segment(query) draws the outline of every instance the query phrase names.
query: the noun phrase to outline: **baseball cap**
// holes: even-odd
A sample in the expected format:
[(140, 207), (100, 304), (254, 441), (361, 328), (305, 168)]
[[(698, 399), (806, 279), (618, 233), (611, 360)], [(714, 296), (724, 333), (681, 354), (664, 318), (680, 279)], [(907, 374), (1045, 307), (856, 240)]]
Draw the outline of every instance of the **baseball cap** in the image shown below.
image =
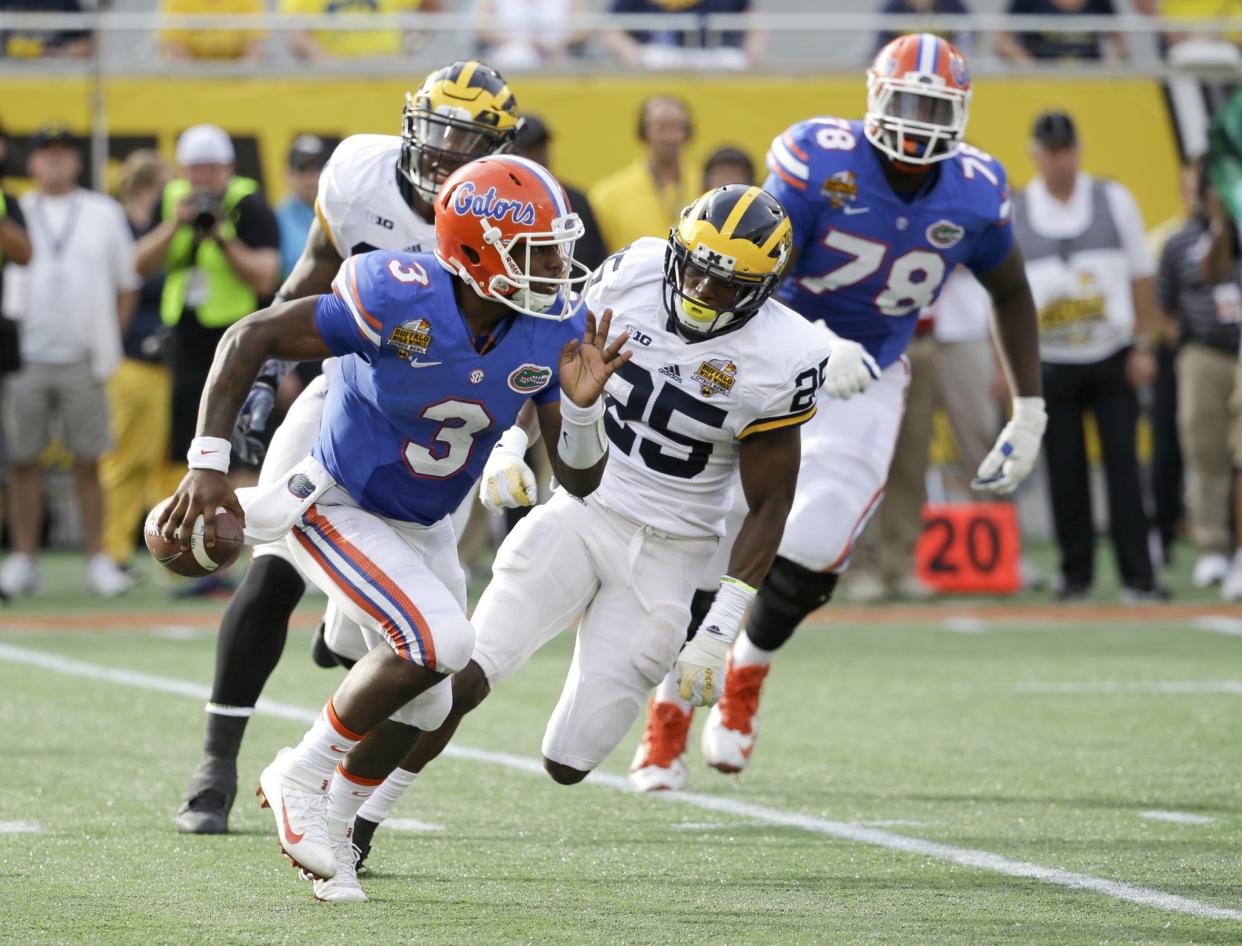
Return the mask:
[(1037, 117), (1032, 129), (1032, 138), (1042, 147), (1049, 150), (1074, 146), (1078, 142), (1075, 123), (1069, 114), (1055, 109), (1044, 112)]
[(228, 134), (221, 128), (215, 125), (201, 124), (186, 129), (179, 137), (176, 148), (176, 161), (183, 167), (205, 164), (233, 164), (235, 157), (234, 147)]
[(303, 170), (313, 167), (322, 169), (326, 163), (329, 155), (330, 149), (324, 140), (314, 135), (305, 134), (299, 136), (293, 141), (288, 158), (288, 165), (295, 170)]
[(77, 139), (65, 125), (60, 123), (50, 123), (42, 126), (34, 133), (29, 142), (28, 151), (33, 152), (49, 146), (56, 146), (77, 147)]

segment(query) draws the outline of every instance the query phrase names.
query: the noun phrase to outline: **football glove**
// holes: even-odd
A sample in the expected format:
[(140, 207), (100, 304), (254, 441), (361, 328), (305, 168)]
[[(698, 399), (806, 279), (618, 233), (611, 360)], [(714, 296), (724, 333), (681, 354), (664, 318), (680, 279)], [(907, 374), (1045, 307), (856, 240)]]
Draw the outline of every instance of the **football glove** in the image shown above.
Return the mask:
[(756, 593), (755, 589), (726, 575), (721, 581), (712, 605), (701, 624), (679, 654), (675, 666), (679, 696), (694, 706), (712, 704), (723, 693), (729, 649), (738, 633), (747, 608)]
[(1047, 422), (1044, 398), (1039, 397), (1014, 397), (1013, 402), (1012, 419), (1003, 429), (994, 447), (981, 463), (971, 486), (976, 490), (998, 494), (1010, 494), (1031, 471), (1036, 461)]
[(248, 464), (259, 467), (262, 463), (273, 432), (267, 428), (275, 407), (277, 389), (296, 363), (270, 358), (264, 364), (240, 411), (230, 439), (233, 456)]
[(537, 486), (534, 474), (524, 460), (529, 438), (520, 427), (515, 426), (506, 431), (493, 449), (486, 462), (479, 482), (479, 497), (485, 508), (493, 514), (499, 514), (503, 509), (532, 506), (537, 498)]
[(821, 320), (815, 323), (828, 337), (830, 351), (821, 388), (828, 396), (839, 399), (847, 399), (866, 390), (870, 383), (879, 378), (880, 370), (874, 358), (858, 343), (841, 337), (832, 332)]

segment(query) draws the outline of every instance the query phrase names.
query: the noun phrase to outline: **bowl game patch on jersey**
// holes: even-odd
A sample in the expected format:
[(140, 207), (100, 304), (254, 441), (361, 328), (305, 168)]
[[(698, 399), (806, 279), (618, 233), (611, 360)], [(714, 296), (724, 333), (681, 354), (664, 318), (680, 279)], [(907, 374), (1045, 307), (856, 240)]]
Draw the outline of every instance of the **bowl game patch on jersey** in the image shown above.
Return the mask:
[(387, 342), (404, 357), (410, 359), (417, 355), (426, 355), (432, 342), (432, 326), (425, 318), (408, 321), (393, 329)]
[(703, 361), (692, 375), (692, 379), (701, 385), (700, 389), (703, 396), (710, 398), (714, 393), (727, 396), (734, 386), (738, 369), (735, 361), (727, 359), (712, 359)]

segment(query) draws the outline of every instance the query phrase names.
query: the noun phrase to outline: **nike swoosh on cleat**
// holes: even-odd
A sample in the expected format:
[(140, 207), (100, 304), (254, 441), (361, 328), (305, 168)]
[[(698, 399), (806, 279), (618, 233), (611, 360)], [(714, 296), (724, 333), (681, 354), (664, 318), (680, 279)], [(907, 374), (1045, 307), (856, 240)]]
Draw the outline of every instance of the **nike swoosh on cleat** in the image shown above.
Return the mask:
[(295, 833), (289, 821), (286, 807), (284, 802), (282, 790), (281, 799), (281, 805), (283, 825), (287, 839), (290, 844), (296, 844), (301, 842), (305, 836), (304, 833), (300, 834)]

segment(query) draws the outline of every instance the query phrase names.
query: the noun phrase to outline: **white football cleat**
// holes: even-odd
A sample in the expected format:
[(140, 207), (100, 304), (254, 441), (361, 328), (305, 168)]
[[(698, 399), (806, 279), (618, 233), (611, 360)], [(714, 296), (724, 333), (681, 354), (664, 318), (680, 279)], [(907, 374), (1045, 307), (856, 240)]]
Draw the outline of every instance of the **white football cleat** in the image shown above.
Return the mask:
[(366, 902), (368, 898), (358, 881), (356, 867), (360, 851), (353, 843), (351, 826), (348, 830), (346, 838), (334, 844), (333, 849), (336, 862), (336, 874), (329, 879), (317, 879), (313, 881), (314, 898), (320, 902), (341, 903), (351, 903)]
[(261, 774), (257, 793), (261, 807), (271, 809), (274, 816), (280, 848), (296, 867), (317, 879), (331, 879), (337, 871), (337, 859), (327, 832), (327, 815), (328, 809), (327, 786), (331, 780), (320, 779), (290, 760), (289, 749), (285, 747)]
[(747, 665), (737, 668), (731, 660), (722, 697), (709, 714), (701, 737), (701, 748), (708, 765), (726, 774), (738, 774), (746, 768), (756, 743), (758, 724), (757, 714), (761, 689), (769, 669), (769, 665)]
[(643, 739), (638, 746), (629, 774), (629, 782), (634, 789), (643, 792), (684, 790), (688, 782), (688, 773), (684, 755), (694, 711), (686, 712), (674, 703), (652, 699), (649, 704), (647, 724)]

